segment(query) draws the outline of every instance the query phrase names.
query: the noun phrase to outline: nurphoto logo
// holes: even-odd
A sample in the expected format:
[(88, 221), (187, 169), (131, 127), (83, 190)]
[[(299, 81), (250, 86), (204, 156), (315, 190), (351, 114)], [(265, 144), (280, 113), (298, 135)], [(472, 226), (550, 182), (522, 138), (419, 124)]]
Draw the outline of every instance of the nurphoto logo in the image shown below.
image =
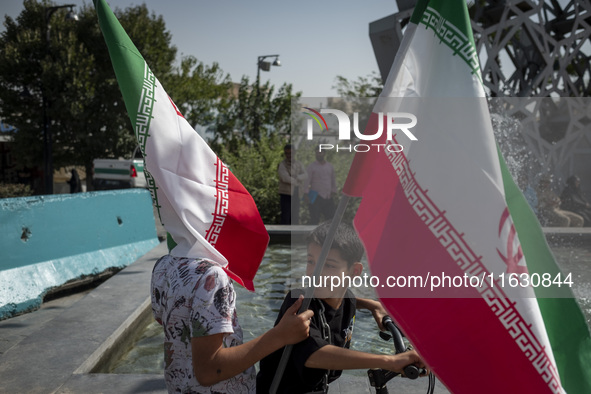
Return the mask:
[(319, 125), (321, 132), (328, 131), (327, 121), (323, 115), (327, 114), (335, 116), (338, 123), (338, 140), (344, 142), (351, 141), (352, 137), (352, 130), (355, 137), (362, 141), (375, 141), (381, 138), (384, 132), (386, 132), (387, 143), (375, 144), (366, 143), (351, 145), (335, 144), (323, 143), (319, 144), (319, 151), (327, 150), (365, 152), (369, 152), (372, 148), (377, 149), (378, 153), (382, 149), (389, 152), (399, 152), (403, 150), (403, 146), (393, 142), (393, 137), (400, 131), (412, 141), (418, 141), (410, 129), (416, 126), (417, 122), (416, 116), (410, 113), (402, 112), (387, 112), (384, 117), (384, 113), (378, 113), (377, 130), (373, 133), (365, 134), (360, 132), (359, 127), (359, 112), (353, 112), (353, 117), (352, 128), (350, 117), (342, 110), (323, 108), (318, 111), (312, 108), (304, 107), (308, 112), (302, 112), (311, 117), (307, 121), (307, 140), (313, 140), (313, 133), (314, 121)]

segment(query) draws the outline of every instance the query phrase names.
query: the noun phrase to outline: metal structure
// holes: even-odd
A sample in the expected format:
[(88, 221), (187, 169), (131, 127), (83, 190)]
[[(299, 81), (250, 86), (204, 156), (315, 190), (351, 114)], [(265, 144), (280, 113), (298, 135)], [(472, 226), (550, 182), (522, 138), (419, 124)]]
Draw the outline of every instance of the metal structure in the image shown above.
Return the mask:
[[(538, 163), (540, 169), (554, 174), (558, 181), (557, 188), (562, 188), (567, 177), (575, 173), (583, 179), (582, 185), (591, 196), (591, 98), (591, 63), (591, 0), (476, 0), (469, 4), (469, 9), (476, 47), (480, 60), (484, 86), (489, 97), (512, 98), (503, 102), (503, 114), (519, 120), (522, 138)], [(370, 37), (381, 75), (385, 81), (415, 4), (414, 0), (398, 0), (399, 12), (374, 22), (370, 23)], [(536, 100), (541, 97), (554, 99)], [(517, 97), (525, 99), (513, 100)]]
[[(272, 66), (281, 66), (281, 62), (279, 60), (279, 54), (275, 54), (273, 55), (265, 55), (257, 57), (257, 66), (256, 89), (256, 104), (255, 111), (253, 136), (257, 139), (260, 138), (260, 116), (259, 112), (260, 104), (260, 70), (264, 71), (269, 72)], [(275, 57), (273, 63), (264, 60), (271, 57)]]

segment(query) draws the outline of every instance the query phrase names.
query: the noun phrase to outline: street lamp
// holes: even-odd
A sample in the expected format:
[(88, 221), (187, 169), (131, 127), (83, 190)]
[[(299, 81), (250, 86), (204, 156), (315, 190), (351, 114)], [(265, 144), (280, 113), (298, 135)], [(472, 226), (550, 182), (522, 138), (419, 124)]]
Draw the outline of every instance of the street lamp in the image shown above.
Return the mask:
[[(42, 101), (44, 132), (44, 138), (43, 142), (44, 146), (44, 174), (45, 194), (53, 194), (53, 172), (52, 149), (52, 137), (49, 118), (47, 113), (48, 101), (42, 79)], [(73, 4), (67, 4), (67, 5), (44, 7), (44, 26), (46, 42), (46, 55), (50, 55), (50, 31), (51, 29), (50, 20), (52, 16), (58, 9), (65, 8), (69, 8), (69, 10), (65, 17), (66, 20), (78, 21), (78, 15), (74, 13), (73, 8), (77, 5)]]
[[(259, 129), (260, 127), (259, 109), (260, 101), (260, 70), (266, 71), (270, 71), (271, 66), (281, 66), (279, 59), (279, 55), (270, 55), (258, 56), (257, 63), (256, 95), (255, 121), (255, 131), (257, 139), (260, 135)], [(274, 62), (265, 61), (266, 58), (274, 58)]]

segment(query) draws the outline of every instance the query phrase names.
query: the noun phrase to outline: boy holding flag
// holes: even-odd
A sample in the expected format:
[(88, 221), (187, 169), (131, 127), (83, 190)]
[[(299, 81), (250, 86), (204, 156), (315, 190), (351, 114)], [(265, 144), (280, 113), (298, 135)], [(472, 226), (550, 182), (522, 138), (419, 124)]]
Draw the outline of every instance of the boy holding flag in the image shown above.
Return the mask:
[(161, 258), (154, 267), (151, 290), (153, 316), (164, 326), (165, 376), (169, 392), (192, 392), (253, 393), (255, 384), (253, 364), (282, 346), (295, 343), (307, 337), (311, 310), (296, 315), (301, 300), (288, 310), (284, 319), (273, 329), (248, 343), (242, 344), (242, 334), (235, 311), (235, 295), (230, 278), (254, 292), (253, 279), (267, 246), (269, 237), (252, 197), (185, 119), (163, 88), (104, 0), (95, 0), (99, 23), (107, 44), (115, 72), (135, 134), (145, 160), (145, 172), (152, 198), (161, 220), (168, 233), (170, 254)]
[[(386, 313), (379, 301), (356, 298), (348, 288), (346, 281), (342, 281), (338, 286), (315, 287), (309, 310), (315, 311), (311, 321), (309, 337), (294, 346), (277, 390), (281, 394), (318, 393), (328, 392), (328, 384), (339, 378), (343, 369), (359, 369), (380, 368), (400, 372), (408, 365), (413, 364), (420, 368), (426, 367), (415, 350), (408, 351), (397, 355), (380, 355), (351, 350), (350, 348), (357, 309), (370, 309), (379, 326)], [(363, 267), (360, 261), (365, 249), (352, 226), (340, 222), (321, 274), (323, 278), (339, 278), (360, 276)], [(313, 230), (307, 241), (307, 266), (306, 275), (311, 276), (320, 257), (322, 246), (325, 242), (329, 232), (330, 222), (325, 222)], [(262, 359), (260, 365), (260, 371), (257, 377), (257, 394), (268, 394), (283, 353), (281, 349)], [(276, 323), (278, 327), (286, 316), (293, 313), (292, 308), (298, 304), (303, 290), (297, 289), (287, 294), (281, 307)]]

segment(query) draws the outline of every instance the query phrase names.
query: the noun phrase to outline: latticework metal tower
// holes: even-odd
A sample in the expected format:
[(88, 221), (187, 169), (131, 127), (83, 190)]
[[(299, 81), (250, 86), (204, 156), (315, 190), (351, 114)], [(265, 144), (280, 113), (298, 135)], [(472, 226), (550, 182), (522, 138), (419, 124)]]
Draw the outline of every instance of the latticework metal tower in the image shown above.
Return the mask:
[[(480, 60), (484, 87), (494, 104), (490, 107), (500, 109), (504, 115), (516, 119), (520, 136), (537, 162), (532, 171), (550, 171), (558, 180), (557, 189), (562, 187), (566, 178), (573, 174), (579, 175), (586, 192), (591, 195), (591, 66), (591, 0), (476, 0), (468, 3), (475, 41)], [(382, 78), (386, 78), (401, 40), (404, 28), (409, 20), (416, 1), (410, 0), (398, 0), (399, 12), (370, 24), (370, 36)], [(516, 143), (515, 135), (505, 140), (506, 144)], [(508, 122), (500, 122), (501, 127), (508, 126)], [(507, 135), (507, 130), (500, 130), (503, 135)]]

